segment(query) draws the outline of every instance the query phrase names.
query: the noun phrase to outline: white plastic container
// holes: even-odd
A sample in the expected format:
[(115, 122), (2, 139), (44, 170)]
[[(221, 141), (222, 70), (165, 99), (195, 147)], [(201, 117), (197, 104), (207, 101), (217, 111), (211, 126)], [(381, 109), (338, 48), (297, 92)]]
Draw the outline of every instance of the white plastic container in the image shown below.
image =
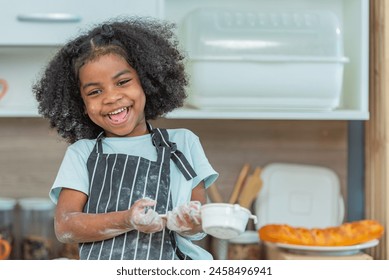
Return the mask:
[(327, 11), (291, 12), (258, 11), (242, 12), (209, 8), (196, 10), (188, 15), (184, 23), (184, 42), (188, 55), (188, 71), (191, 79), (189, 103), (197, 107), (209, 109), (282, 109), (331, 110), (340, 106), (344, 65), (348, 60), (343, 54), (343, 38), (339, 21), (334, 13)]
[(263, 168), (261, 175), (263, 186), (254, 203), (255, 212), (259, 221), (256, 225), (257, 230), (267, 224), (286, 224), (297, 227), (316, 228), (322, 228), (339, 225), (343, 222), (345, 209), (342, 195), (341, 195), (339, 178), (334, 171), (328, 168), (319, 166), (287, 163), (271, 163)]

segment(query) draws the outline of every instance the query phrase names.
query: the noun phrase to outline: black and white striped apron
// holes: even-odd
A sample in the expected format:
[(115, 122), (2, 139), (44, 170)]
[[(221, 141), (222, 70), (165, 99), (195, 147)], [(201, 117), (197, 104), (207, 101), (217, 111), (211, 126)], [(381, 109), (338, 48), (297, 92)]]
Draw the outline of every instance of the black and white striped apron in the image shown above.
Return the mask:
[[(88, 200), (84, 208), (85, 213), (104, 213), (129, 209), (134, 202), (143, 198), (148, 198), (156, 200), (155, 211), (160, 214), (166, 214), (172, 207), (170, 180), (170, 160), (171, 158), (188, 181), (197, 175), (185, 157), (177, 148), (176, 144), (169, 141), (169, 135), (165, 129), (154, 129), (148, 124), (153, 144), (157, 150), (157, 161), (151, 161), (138, 156), (122, 154), (104, 154), (102, 148), (103, 134), (100, 134), (87, 162), (90, 186)], [(82, 243), (79, 247), (80, 259), (135, 259), (139, 260), (182, 259), (189, 259), (189, 257), (183, 254), (177, 246), (173, 232), (164, 227), (164, 230), (156, 233), (144, 233), (134, 230), (107, 240), (95, 242)]]

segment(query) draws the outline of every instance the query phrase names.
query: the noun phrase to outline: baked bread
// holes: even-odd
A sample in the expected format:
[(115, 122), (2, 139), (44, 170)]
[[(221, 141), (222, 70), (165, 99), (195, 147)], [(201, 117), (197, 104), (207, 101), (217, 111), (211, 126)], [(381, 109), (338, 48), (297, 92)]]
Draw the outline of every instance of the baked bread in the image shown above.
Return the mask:
[(382, 237), (385, 228), (378, 222), (373, 220), (361, 220), (359, 221), (345, 223), (337, 227), (315, 228), (310, 229), (301, 227), (293, 227), (286, 224), (269, 224), (262, 227), (258, 230), (260, 240), (269, 242), (280, 243), (284, 243), (297, 245), (314, 246), (346, 246), (358, 244), (370, 241)]

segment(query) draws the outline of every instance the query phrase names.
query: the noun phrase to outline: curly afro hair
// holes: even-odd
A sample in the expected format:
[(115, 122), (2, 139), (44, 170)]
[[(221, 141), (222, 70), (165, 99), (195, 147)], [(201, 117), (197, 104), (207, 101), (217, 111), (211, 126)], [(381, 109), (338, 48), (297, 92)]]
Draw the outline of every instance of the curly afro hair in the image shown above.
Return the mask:
[(179, 51), (178, 44), (173, 31), (174, 24), (153, 19), (139, 18), (127, 18), (106, 21), (70, 41), (62, 47), (48, 64), (40, 80), (33, 85), (33, 92), (38, 102), (39, 113), (50, 121), (51, 128), (55, 128), (58, 132), (67, 142), (72, 143), (80, 139), (95, 139), (102, 130), (102, 128), (93, 123), (85, 113), (84, 106), (79, 87), (78, 71), (81, 66), (101, 55), (112, 53), (120, 55), (137, 71), (146, 96), (145, 115), (146, 120), (155, 119), (183, 105), (186, 95), (185, 88), (188, 84), (184, 66), (184, 55)]

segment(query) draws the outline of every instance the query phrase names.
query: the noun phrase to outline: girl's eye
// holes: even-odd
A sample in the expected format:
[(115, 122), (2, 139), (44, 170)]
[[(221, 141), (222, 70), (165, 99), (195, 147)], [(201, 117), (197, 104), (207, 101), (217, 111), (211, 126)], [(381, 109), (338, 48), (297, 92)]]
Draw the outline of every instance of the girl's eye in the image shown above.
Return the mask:
[(90, 91), (88, 94), (87, 92), (87, 96), (91, 96), (94, 95), (99, 94), (103, 91), (99, 90), (94, 90)]
[(126, 80), (122, 80), (117, 83), (118, 86), (121, 86), (126, 84), (132, 79), (124, 79)]

